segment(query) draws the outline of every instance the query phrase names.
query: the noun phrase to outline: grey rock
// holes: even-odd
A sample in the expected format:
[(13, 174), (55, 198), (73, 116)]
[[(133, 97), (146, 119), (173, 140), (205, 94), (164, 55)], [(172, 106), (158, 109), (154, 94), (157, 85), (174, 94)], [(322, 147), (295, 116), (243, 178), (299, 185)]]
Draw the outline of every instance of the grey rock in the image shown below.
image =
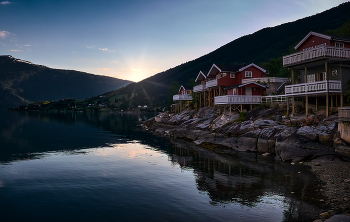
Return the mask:
[(256, 129), (258, 130), (251, 131), (244, 134), (237, 140), (237, 149), (240, 151), (257, 151), (257, 144), (258, 138), (261, 132), (261, 129)]

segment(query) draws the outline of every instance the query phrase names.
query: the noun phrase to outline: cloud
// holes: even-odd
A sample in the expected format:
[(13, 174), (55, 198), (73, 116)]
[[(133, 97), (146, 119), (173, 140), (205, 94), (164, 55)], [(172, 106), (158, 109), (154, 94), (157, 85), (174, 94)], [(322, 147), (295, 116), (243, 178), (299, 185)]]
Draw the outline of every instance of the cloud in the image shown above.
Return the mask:
[(30, 47), (32, 45), (25, 44), (26, 47)]
[(11, 2), (7, 1), (2, 1), (1, 3), (0, 1), (0, 5), (4, 5), (13, 4)]
[(93, 46), (87, 46), (87, 48), (93, 48)]
[(115, 69), (111, 68), (99, 68), (98, 70), (104, 71), (113, 70)]
[(4, 38), (10, 35), (10, 32), (4, 31), (0, 31), (0, 37), (3, 38)]
[(16, 50), (13, 49), (9, 51), (16, 52), (21, 52), (21, 50)]
[(110, 50), (106, 48), (100, 48), (98, 49), (102, 51), (115, 52), (115, 50)]
[(113, 61), (110, 63), (118, 63), (118, 61)]

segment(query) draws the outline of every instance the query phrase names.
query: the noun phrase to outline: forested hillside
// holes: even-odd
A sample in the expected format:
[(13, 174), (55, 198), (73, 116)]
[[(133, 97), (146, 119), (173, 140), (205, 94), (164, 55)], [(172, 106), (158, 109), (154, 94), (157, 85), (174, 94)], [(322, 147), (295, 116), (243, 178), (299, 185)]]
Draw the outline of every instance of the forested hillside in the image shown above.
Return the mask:
[(153, 107), (164, 107), (168, 105), (168, 101), (169, 89), (172, 83), (176, 82), (180, 84), (188, 84), (190, 80), (196, 78), (200, 70), (208, 70), (213, 63), (222, 64), (240, 64), (244, 63), (248, 64), (253, 63), (267, 67), (271, 67), (270, 76), (282, 76), (289, 73), (281, 70), (282, 61), (280, 57), (294, 52), (294, 46), (306, 35), (311, 31), (323, 33), (346, 35), (346, 31), (349, 24), (350, 16), (350, 1), (318, 14), (274, 27), (265, 28), (249, 35), (243, 36), (231, 42), (208, 54), (165, 71), (137, 83), (134, 83), (105, 95), (112, 97), (111, 106), (127, 109), (141, 105), (147, 105)]
[(11, 56), (0, 56), (0, 107), (5, 108), (21, 105), (31, 102), (45, 100), (58, 100), (68, 98), (83, 99), (101, 94), (124, 86), (130, 83), (130, 81), (122, 80), (115, 78), (90, 74), (71, 70), (52, 69), (44, 66), (34, 64), (14, 58)]

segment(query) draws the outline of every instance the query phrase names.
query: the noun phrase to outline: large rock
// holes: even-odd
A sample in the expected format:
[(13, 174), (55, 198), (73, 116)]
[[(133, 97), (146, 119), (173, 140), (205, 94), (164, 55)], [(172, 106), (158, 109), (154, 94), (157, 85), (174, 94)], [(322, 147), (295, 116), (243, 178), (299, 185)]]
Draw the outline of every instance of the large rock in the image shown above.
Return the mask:
[(258, 152), (266, 153), (266, 152), (270, 153), (275, 154), (275, 148), (276, 138), (274, 137), (275, 135), (276, 134), (282, 131), (287, 126), (282, 126), (278, 127), (274, 127), (266, 128), (262, 130), (258, 139), (257, 146)]
[(237, 149), (237, 143), (238, 137), (230, 137), (228, 138), (221, 143), (222, 145), (233, 148), (233, 149)]
[[(328, 155), (335, 155), (334, 148), (321, 144), (315, 142), (306, 137), (295, 134), (297, 133), (289, 134), (296, 129), (289, 129), (290, 127), (284, 130), (280, 133), (280, 137), (277, 138), (275, 146), (276, 155), (276, 160), (288, 161), (297, 162), (307, 159), (312, 159), (317, 158), (321, 156)], [(285, 134), (282, 137), (281, 134)], [(288, 131), (287, 133), (283, 131)], [(290, 136), (285, 136), (288, 135)]]
[(256, 129), (258, 130), (251, 131), (244, 134), (237, 140), (237, 150), (242, 151), (257, 151), (257, 143), (259, 136), (261, 132), (261, 129)]
[(228, 129), (227, 133), (229, 133), (231, 135), (241, 135), (254, 130), (258, 129), (258, 128), (254, 123), (253, 121), (249, 120), (247, 121), (245, 121), (238, 124), (237, 125), (235, 124), (231, 127)]
[(230, 122), (232, 122), (238, 120), (240, 116), (239, 115), (238, 113), (232, 113), (231, 115), (223, 114), (218, 117), (215, 120), (214, 119), (210, 128), (213, 130), (219, 129), (220, 128)]
[(333, 146), (335, 148), (335, 152), (339, 154), (348, 158), (350, 158), (350, 147), (348, 146), (347, 145), (345, 141), (340, 138), (336, 138), (334, 141)]

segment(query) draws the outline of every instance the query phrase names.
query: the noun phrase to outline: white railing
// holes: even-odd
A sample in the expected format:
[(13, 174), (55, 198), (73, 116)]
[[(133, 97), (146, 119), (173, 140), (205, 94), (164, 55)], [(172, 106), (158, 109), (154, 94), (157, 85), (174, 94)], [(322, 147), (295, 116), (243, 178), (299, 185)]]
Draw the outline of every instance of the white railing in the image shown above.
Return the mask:
[(242, 79), (242, 83), (245, 84), (243, 83), (254, 82), (258, 82), (258, 81), (262, 83), (275, 82), (289, 82), (292, 80), (289, 78), (273, 77), (262, 77), (260, 78), (256, 78)]
[(211, 80), (207, 82), (206, 83), (206, 88), (214, 87), (218, 85), (218, 83), (217, 79), (213, 79), (215, 80)]
[(192, 96), (190, 94), (187, 94), (183, 95), (173, 95), (173, 101), (184, 100), (188, 101), (192, 100)]
[(226, 95), (224, 96), (218, 96), (214, 98), (214, 101), (215, 105), (232, 104), (261, 104), (261, 96), (242, 95)]
[(193, 89), (194, 92), (198, 92), (206, 90), (206, 85), (204, 84), (199, 84), (201, 85), (194, 86)]
[(350, 107), (338, 107), (338, 118), (345, 118), (350, 119)]
[(287, 95), (275, 95), (271, 96), (262, 96), (262, 103), (283, 103), (285, 102), (287, 97), (285, 96)]
[(342, 91), (341, 86), (341, 81), (331, 80), (324, 80), (326, 81), (322, 81), (307, 83), (297, 84), (285, 86), (285, 94), (288, 95), (306, 94), (317, 93), (322, 93), (327, 92), (327, 90), (330, 92), (340, 92)]
[(307, 60), (322, 57), (327, 57), (344, 58), (349, 59), (350, 57), (350, 48), (343, 48), (327, 46), (316, 48), (309, 50), (300, 52), (289, 55), (283, 57), (283, 66), (290, 65), (290, 64), (302, 62)]

